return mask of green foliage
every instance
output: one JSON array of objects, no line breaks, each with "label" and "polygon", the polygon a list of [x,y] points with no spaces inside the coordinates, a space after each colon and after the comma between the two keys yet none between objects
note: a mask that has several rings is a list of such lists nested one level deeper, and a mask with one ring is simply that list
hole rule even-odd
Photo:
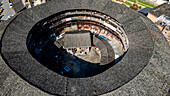
[{"label": "green foliage", "polygon": [[135,3],[136,3],[136,0],[127,0]]},{"label": "green foliage", "polygon": [[122,3],[122,5],[125,5],[126,7],[126,5]]},{"label": "green foliage", "polygon": [[132,5],[130,2],[126,1],[125,3],[130,6]]},{"label": "green foliage", "polygon": [[126,6],[123,2],[122,5]]},{"label": "green foliage", "polygon": [[140,0],[137,1],[144,4],[145,4],[151,7],[155,7],[155,6],[147,2]]},{"label": "green foliage", "polygon": [[146,7],[149,7],[145,5],[140,3],[136,3],[139,5]]}]

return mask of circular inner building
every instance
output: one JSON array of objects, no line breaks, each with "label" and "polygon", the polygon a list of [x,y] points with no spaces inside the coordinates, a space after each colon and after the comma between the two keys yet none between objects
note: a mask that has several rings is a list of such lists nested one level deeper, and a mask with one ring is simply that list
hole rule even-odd
[{"label": "circular inner building", "polygon": [[31,30],[27,38],[27,47],[31,55],[37,60],[41,63],[59,74],[71,77],[86,77],[96,75],[117,63],[124,55],[128,49],[129,45],[128,40],[123,27],[120,23],[113,18],[107,15],[93,10],[79,9],[75,9],[73,10],[69,10],[60,12],[45,19],[38,22]]}]

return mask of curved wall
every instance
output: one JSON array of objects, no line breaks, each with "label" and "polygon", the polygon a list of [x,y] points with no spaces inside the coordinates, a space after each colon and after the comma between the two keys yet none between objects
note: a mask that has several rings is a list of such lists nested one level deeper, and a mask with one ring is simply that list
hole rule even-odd
[{"label": "curved wall", "polygon": [[[101,72],[102,72],[111,66],[115,65],[114,61],[115,62],[118,63],[126,52],[129,46],[129,43],[127,37],[123,28],[121,24],[113,18],[107,15],[93,10],[81,9],[75,9],[73,10],[69,10],[60,12],[46,18],[40,21],[34,25],[29,34],[27,38],[27,46],[29,51],[37,61],[41,62],[44,65],[60,74],[64,71],[62,67],[69,66],[70,68],[70,72],[66,72],[65,74],[70,74],[70,75],[75,73],[77,74],[79,73],[86,77],[87,76],[82,74],[89,74],[87,75],[94,73],[98,74],[97,70],[101,70]],[[77,31],[81,32],[82,30],[85,31],[85,30],[90,32],[91,44],[93,45],[90,45],[92,49],[97,46],[101,52],[101,55],[99,51],[101,57],[98,63],[89,65],[85,65],[91,62],[84,62],[83,64],[79,64],[79,63],[84,61],[83,59],[79,60],[77,57],[77,62],[78,63],[74,62],[76,60],[67,60],[75,63],[74,64],[62,63],[66,60],[64,59],[66,55],[67,54],[61,53],[66,51],[61,48],[64,48],[65,41],[65,34],[71,31]],[[80,40],[78,44],[82,43],[86,44],[87,40],[82,40],[79,39],[84,37],[80,37],[76,39]],[[96,58],[97,58],[95,54],[91,55],[91,49],[88,55],[92,58]],[[57,43],[58,47],[54,48],[55,46],[51,47],[49,47],[55,44],[53,43]],[[69,44],[73,44],[74,45],[76,41],[72,42],[70,40]],[[92,69],[91,71],[86,73],[86,71]],[[94,52],[98,52],[96,48]],[[74,49],[70,48],[69,51]],[[86,36],[86,39],[88,37],[90,36]],[[99,40],[97,39],[102,39],[104,40]],[[76,56],[77,52],[74,56],[78,57]],[[79,48],[77,49],[75,50],[79,50]],[[84,58],[88,58],[86,57],[84,56]],[[63,58],[63,60],[59,59]],[[92,60],[95,61],[94,59]],[[83,70],[81,71],[78,70]]]}]

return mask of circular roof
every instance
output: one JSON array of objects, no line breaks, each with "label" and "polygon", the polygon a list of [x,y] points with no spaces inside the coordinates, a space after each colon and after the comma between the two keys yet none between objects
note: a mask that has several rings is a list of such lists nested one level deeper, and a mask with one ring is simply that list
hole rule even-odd
[{"label": "circular roof", "polygon": [[[115,90],[128,82],[138,75],[149,62],[152,56],[154,49],[154,42],[160,43],[164,41],[160,41],[154,38],[153,33],[146,24],[148,24],[149,21],[137,13],[122,5],[113,2],[109,0],[78,0],[55,0],[24,11],[14,18],[6,28],[4,34],[2,38],[2,46],[1,50],[3,58],[10,67],[12,69],[25,80],[31,84],[50,94],[67,95],[97,95],[106,93]],[[100,12],[104,13],[114,18],[120,22],[124,28],[126,32],[127,36],[129,40],[129,50],[121,61],[104,72],[92,77],[84,78],[70,78],[59,75],[52,71],[48,69],[44,66],[34,59],[28,51],[26,44],[27,37],[29,32],[36,23],[43,19],[56,13],[60,12],[64,10],[69,10],[71,9],[85,9],[96,10]]]}]

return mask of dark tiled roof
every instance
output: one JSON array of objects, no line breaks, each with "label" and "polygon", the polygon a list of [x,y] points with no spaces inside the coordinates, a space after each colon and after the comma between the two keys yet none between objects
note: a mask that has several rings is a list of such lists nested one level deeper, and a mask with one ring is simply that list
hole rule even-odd
[{"label": "dark tiled roof", "polygon": [[137,11],[139,12],[147,15],[148,14],[148,10],[149,11],[153,8],[147,7],[145,8],[143,8]]},{"label": "dark tiled roof", "polygon": [[90,31],[83,30],[81,31],[76,31],[66,32],[64,38],[64,47],[66,48],[70,48],[85,47],[90,47],[91,46],[91,42]]},{"label": "dark tiled roof", "polygon": [[113,54],[114,54],[114,51],[110,44],[105,40],[97,37],[93,36],[93,44],[99,48],[101,52],[101,61],[100,65],[106,65],[114,60],[115,58]]},{"label": "dark tiled roof", "polygon": [[170,17],[170,4],[166,3],[163,4],[158,6],[149,11],[149,13],[150,13],[158,17],[161,15],[163,15],[163,14]]},{"label": "dark tiled roof", "polygon": [[14,9],[16,13],[24,9],[25,7],[22,1],[23,0],[11,0],[13,9]]}]

